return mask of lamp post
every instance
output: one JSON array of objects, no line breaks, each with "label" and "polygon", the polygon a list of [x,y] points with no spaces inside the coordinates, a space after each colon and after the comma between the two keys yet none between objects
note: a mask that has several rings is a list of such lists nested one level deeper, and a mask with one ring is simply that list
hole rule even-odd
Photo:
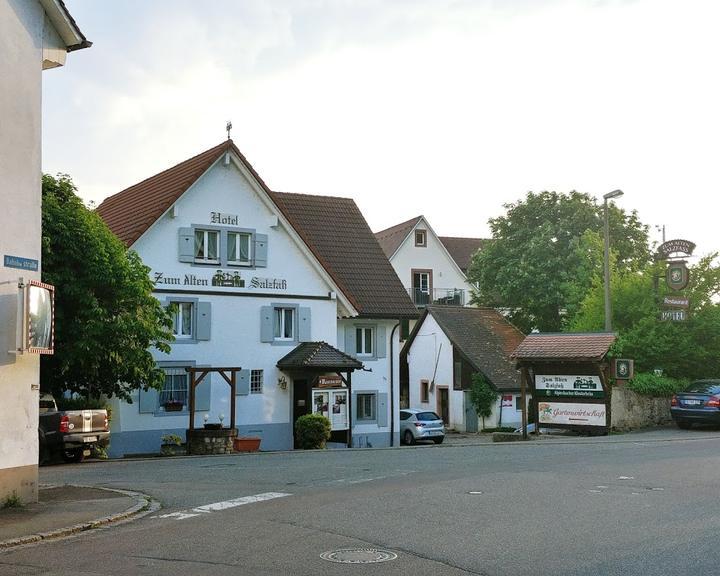
[{"label": "lamp post", "polygon": [[612,332],[612,311],[610,295],[610,266],[609,243],[609,227],[608,200],[617,198],[623,195],[622,191],[618,189],[608,193],[603,196],[604,202],[604,293],[605,315],[605,332]]}]

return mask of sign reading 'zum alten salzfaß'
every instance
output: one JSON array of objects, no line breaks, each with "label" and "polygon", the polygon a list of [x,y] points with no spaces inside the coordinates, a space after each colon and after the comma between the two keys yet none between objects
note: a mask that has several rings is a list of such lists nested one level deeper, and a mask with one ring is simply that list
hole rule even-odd
[{"label": "sign reading 'zum alten salzfa\u00df'", "polygon": [[598,398],[604,397],[604,392],[601,381],[599,376],[593,375],[536,375],[535,380],[535,388],[538,396],[559,397],[575,397]]}]

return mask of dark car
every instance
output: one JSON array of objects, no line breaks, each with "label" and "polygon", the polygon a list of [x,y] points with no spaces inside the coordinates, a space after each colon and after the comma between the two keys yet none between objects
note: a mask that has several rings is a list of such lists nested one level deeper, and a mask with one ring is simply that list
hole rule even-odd
[{"label": "dark car", "polygon": [[671,416],[679,428],[688,429],[694,424],[713,425],[720,425],[720,380],[700,380],[692,383],[683,391],[672,396],[671,403]]}]

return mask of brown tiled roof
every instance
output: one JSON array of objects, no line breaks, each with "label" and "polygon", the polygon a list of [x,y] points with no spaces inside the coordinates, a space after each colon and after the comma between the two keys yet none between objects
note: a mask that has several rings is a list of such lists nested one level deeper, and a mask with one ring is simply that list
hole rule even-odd
[{"label": "brown tiled roof", "polygon": [[232,141],[225,142],[107,198],[97,207],[97,212],[115,235],[129,247],[176,201],[228,148],[232,146]]},{"label": "brown tiled roof", "polygon": [[312,368],[324,370],[349,370],[362,369],[363,365],[360,361],[344,353],[323,341],[318,342],[309,342],[301,343],[289,353],[277,362],[277,367],[283,369],[302,369]]},{"label": "brown tiled roof", "polygon": [[355,203],[352,199],[300,194],[279,193],[271,191],[231,140],[227,141],[108,198],[96,210],[111,230],[129,247],[161,216],[179,199],[181,195],[228,150],[236,154],[284,215],[334,281],[362,316],[380,318],[396,318],[417,317],[418,313]]},{"label": "brown tiled roof", "polygon": [[393,255],[410,232],[424,216],[418,216],[405,222],[393,226],[384,230],[375,233],[375,236],[388,259]]},{"label": "brown tiled roof", "polygon": [[615,333],[565,333],[561,334],[552,333],[548,334],[529,334],[513,353],[514,358],[521,361],[529,361],[533,360],[544,361],[564,360],[583,361],[600,361],[608,352],[616,337]]},{"label": "brown tiled roof", "polygon": [[349,297],[361,316],[379,318],[417,318],[418,312],[353,199],[345,198],[289,193],[270,192],[271,197],[319,260],[332,276],[336,283]]},{"label": "brown tiled roof", "polygon": [[482,247],[486,240],[479,238],[449,237],[440,235],[439,239],[443,244],[461,270],[466,274],[470,264],[474,253]]},{"label": "brown tiled roof", "polygon": [[474,308],[439,306],[428,306],[426,311],[435,319],[454,346],[473,366],[476,370],[484,374],[498,391],[519,389],[520,383],[519,374],[510,356],[524,338],[523,333],[510,323],[496,310],[488,308]]}]

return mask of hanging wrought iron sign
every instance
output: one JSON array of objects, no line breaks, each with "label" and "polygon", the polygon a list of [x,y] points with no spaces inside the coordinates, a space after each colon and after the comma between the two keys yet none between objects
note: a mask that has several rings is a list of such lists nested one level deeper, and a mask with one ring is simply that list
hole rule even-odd
[{"label": "hanging wrought iron sign", "polygon": [[694,243],[687,240],[676,239],[667,241],[660,245],[657,250],[657,256],[661,259],[666,259],[671,258],[673,254],[678,254],[684,256],[691,256],[696,246]]}]

